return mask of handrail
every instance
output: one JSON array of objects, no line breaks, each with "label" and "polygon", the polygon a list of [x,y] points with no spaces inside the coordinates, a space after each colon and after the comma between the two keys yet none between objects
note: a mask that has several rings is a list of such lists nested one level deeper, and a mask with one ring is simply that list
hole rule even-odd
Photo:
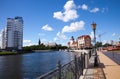
[{"label": "handrail", "polygon": [[[86,60],[84,59],[90,58],[91,54],[90,53],[92,52],[87,53],[89,54],[85,54],[86,53],[82,54],[81,52],[81,56],[77,57],[75,54],[74,60],[72,60],[68,63],[63,65],[62,66],[60,61],[59,60],[57,68],[37,78],[38,79],[79,79],[80,75],[84,74],[83,73],[83,70],[86,66],[85,67],[86,63],[85,64]],[[89,55],[89,58],[88,56]],[[86,57],[88,58],[85,58]]]}]

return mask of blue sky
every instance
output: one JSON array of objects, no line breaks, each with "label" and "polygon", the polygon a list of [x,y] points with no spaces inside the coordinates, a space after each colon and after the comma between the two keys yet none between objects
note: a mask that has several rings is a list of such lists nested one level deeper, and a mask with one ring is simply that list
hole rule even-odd
[{"label": "blue sky", "polygon": [[[103,33],[105,34],[101,36],[101,39],[103,42],[107,42],[111,40],[118,41],[118,40],[120,36],[120,9],[119,11],[120,5],[120,0],[0,0],[0,30],[2,30],[6,25],[6,19],[9,18],[14,18],[15,16],[19,16],[23,17],[24,23],[24,31],[23,40],[24,46],[29,45],[37,44],[39,39],[44,43],[51,42],[57,42],[55,43],[66,45],[69,40],[73,35],[76,40],[77,37],[85,34],[93,36],[91,25],[94,21],[97,25],[96,33],[98,37],[98,35]],[[101,40],[98,38],[96,39],[99,41]]]}]

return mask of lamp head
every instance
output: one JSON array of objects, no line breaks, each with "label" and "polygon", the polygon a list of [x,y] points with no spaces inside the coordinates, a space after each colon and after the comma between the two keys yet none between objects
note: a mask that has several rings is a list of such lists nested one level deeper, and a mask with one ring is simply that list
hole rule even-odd
[{"label": "lamp head", "polygon": [[96,28],[96,23],[93,22],[91,25],[92,25],[92,29],[95,30]]}]

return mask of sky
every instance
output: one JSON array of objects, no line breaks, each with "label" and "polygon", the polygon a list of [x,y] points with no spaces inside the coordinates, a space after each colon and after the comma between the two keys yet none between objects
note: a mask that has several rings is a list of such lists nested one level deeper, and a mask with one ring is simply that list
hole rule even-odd
[{"label": "sky", "polygon": [[[100,40],[105,43],[111,40],[116,41],[118,41],[120,37],[120,9],[119,11],[120,5],[120,0],[0,0],[0,30],[2,30],[6,25],[6,19],[9,18],[14,18],[15,16],[19,16],[23,17],[24,22],[23,35],[23,45],[25,46],[34,45],[38,44],[38,40],[40,39],[42,43],[55,42],[58,44],[67,45],[67,42],[70,40],[71,36],[74,36],[75,40],[76,38],[82,35],[90,35],[92,39],[93,37],[93,31],[91,25],[94,21],[97,25],[96,32],[97,41],[101,41]],[[101,34],[101,38],[99,37]]]}]

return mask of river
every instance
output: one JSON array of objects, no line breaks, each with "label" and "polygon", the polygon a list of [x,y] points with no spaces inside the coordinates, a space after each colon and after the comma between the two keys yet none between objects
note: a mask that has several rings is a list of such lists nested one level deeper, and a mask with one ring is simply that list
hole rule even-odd
[{"label": "river", "polygon": [[74,55],[72,54],[74,53],[59,51],[54,51],[50,52],[37,52],[26,54],[14,55],[4,56],[0,56],[0,79],[34,79],[38,77],[43,74],[47,73],[47,72],[56,68],[58,60],[59,62],[59,60],[63,63],[61,64],[65,64],[72,60]]}]

